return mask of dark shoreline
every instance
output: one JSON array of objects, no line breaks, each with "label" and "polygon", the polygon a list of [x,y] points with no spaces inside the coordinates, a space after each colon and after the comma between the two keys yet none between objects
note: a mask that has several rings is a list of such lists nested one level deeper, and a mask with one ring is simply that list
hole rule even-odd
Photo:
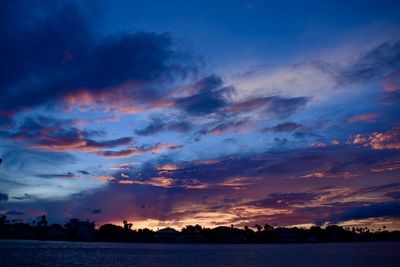
[{"label": "dark shoreline", "polygon": [[23,241],[21,242],[30,241],[36,241],[46,243],[66,243],[75,244],[79,243],[88,244],[92,243],[97,244],[146,244],[153,245],[157,244],[158,245],[166,244],[181,245],[179,244],[186,245],[289,245],[294,244],[292,245],[300,244],[298,245],[311,244],[337,244],[341,243],[344,244],[381,243],[399,243],[400,240],[387,240],[389,241],[381,240],[359,241],[338,241],[316,242],[285,242],[263,243],[249,242],[245,243],[221,242],[216,243],[208,242],[202,242],[204,243],[196,242],[147,242],[139,241],[135,242],[115,241],[95,241],[73,240],[51,240],[29,239],[8,239],[0,238],[0,243],[3,241],[9,242],[10,241]]},{"label": "dark shoreline", "polygon": [[109,224],[105,224],[95,228],[95,222],[85,221],[81,221],[77,219],[70,219],[64,226],[59,224],[53,224],[49,226],[45,215],[44,214],[34,226],[26,223],[9,223],[5,216],[0,217],[0,239],[31,240],[73,241],[102,242],[143,243],[185,243],[190,244],[194,243],[207,244],[229,244],[233,243],[240,244],[247,244],[252,243],[256,244],[291,243],[317,243],[358,242],[385,241],[400,241],[400,231],[387,231],[385,226],[377,231],[363,227],[349,227],[345,228],[337,225],[329,225],[324,228],[317,226],[313,226],[307,229],[295,227],[290,228],[284,227],[276,227],[266,224],[262,226],[258,224],[254,226],[255,230],[247,226],[240,228],[221,226],[213,228],[208,228],[197,225],[190,225],[186,226],[179,231],[173,228],[168,227],[155,231],[148,229],[132,229],[132,224],[123,220],[123,226]]}]

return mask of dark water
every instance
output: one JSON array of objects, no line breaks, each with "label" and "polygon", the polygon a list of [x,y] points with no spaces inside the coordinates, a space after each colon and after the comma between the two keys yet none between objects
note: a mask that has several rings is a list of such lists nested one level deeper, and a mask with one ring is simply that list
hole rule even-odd
[{"label": "dark water", "polygon": [[160,266],[400,266],[400,242],[352,243],[306,244],[271,244],[251,245],[247,244],[231,245],[185,244],[145,244],[58,242],[50,241],[22,241],[0,240],[0,266],[149,266],[153,267]]}]

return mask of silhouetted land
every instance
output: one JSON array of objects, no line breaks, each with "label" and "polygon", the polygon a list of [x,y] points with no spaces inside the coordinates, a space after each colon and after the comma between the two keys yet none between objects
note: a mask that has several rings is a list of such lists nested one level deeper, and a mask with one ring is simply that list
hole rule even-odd
[{"label": "silhouetted land", "polygon": [[166,228],[155,231],[146,228],[136,230],[132,229],[132,224],[123,220],[123,226],[108,224],[101,225],[98,229],[95,229],[95,222],[81,221],[77,219],[71,219],[63,226],[59,224],[48,225],[46,216],[42,216],[32,225],[25,223],[10,223],[4,215],[0,218],[0,238],[5,239],[57,240],[66,241],[91,241],[114,242],[141,242],[176,243],[298,243],[307,242],[311,243],[320,242],[352,242],[375,241],[400,241],[400,231],[386,231],[385,228],[374,231],[367,228],[345,228],[335,225],[331,225],[324,228],[314,226],[308,229],[293,227],[294,228],[277,227],[275,228],[267,224],[263,226],[255,225],[254,230],[246,226],[242,229],[222,226],[214,228],[205,228],[199,225],[189,225],[178,231],[172,228]]}]

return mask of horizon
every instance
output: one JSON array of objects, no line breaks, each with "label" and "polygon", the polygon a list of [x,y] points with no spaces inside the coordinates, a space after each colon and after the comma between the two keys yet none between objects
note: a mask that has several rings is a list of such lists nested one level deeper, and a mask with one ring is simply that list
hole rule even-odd
[{"label": "horizon", "polygon": [[[130,224],[129,230],[135,231],[147,229],[155,232],[166,229],[172,229],[177,231],[181,231],[187,227],[192,226],[199,226],[203,229],[213,229],[223,227],[223,228],[246,229],[246,228],[254,231],[258,230],[257,227],[260,226],[265,230],[265,226],[271,227],[274,229],[284,228],[291,229],[296,228],[304,230],[309,230],[314,227],[318,227],[325,230],[327,227],[336,226],[340,227],[347,231],[353,231],[350,229],[368,229],[371,233],[383,231],[395,232],[400,230],[396,228],[391,229],[382,224],[376,229],[360,224],[353,224],[349,223],[345,224],[331,224],[327,223],[323,225],[310,224],[288,225],[278,225],[280,224],[270,225],[267,223],[263,224],[236,226],[232,224],[230,225],[202,225],[195,223],[195,224],[175,226],[168,225],[164,222],[160,225],[149,227],[143,224],[139,227],[130,221],[124,220],[99,224],[94,221],[90,221],[89,219],[71,218],[67,218],[64,223],[56,222],[52,222],[45,216],[46,224],[46,228],[47,228],[53,225],[58,225],[65,227],[69,221],[74,220],[85,223],[93,224],[95,230],[99,230],[100,227],[104,225],[111,225],[123,228],[125,224]],[[17,220],[9,220],[5,214],[4,217],[4,224],[9,226],[21,224],[26,224],[32,227],[44,227],[38,225],[43,215],[29,221]]]},{"label": "horizon", "polygon": [[69,1],[37,1],[0,1],[0,213],[12,220],[30,223],[44,213],[51,223],[62,223],[73,217],[93,221],[98,225],[109,223],[119,225],[126,219],[136,228],[182,228],[186,225],[252,227],[257,224],[289,227],[318,225],[322,227],[333,224],[345,227],[400,229],[400,1],[282,1],[245,0],[223,1],[152,1],[148,2],[103,0],[92,3],[77,0]]}]

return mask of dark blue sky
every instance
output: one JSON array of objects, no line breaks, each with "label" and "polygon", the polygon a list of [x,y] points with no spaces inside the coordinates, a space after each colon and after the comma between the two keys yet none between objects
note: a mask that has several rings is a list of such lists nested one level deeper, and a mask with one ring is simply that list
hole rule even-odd
[{"label": "dark blue sky", "polygon": [[382,224],[399,229],[400,155],[399,95],[400,91],[400,2],[394,1],[98,1],[94,4],[81,1],[14,1],[0,3],[0,157],[4,160],[0,167],[0,212],[16,220],[31,221],[45,212],[51,221],[60,222],[72,217],[94,220],[99,223],[131,221],[138,227],[181,226],[198,223],[209,226],[234,224],[238,226],[269,223],[275,225],[304,225],[338,223],[342,225],[369,225],[378,229]]}]

